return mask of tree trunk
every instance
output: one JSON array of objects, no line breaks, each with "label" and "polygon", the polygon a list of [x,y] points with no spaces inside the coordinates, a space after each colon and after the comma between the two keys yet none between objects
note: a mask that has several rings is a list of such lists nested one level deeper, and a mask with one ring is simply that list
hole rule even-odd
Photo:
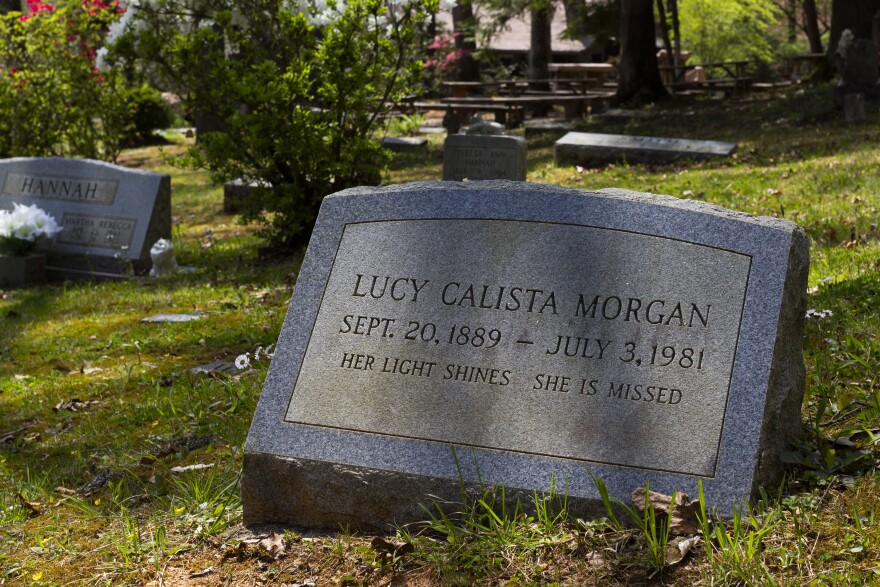
[{"label": "tree trunk", "polygon": [[668,7],[672,20],[673,52],[673,64],[675,68],[675,80],[683,79],[682,65],[683,67],[682,56],[679,12],[677,0],[668,0]]},{"label": "tree trunk", "polygon": [[664,0],[656,0],[658,18],[661,24],[662,38],[663,42],[671,63],[673,58],[674,52],[670,35],[670,28],[664,3]]},{"label": "tree trunk", "polygon": [[804,29],[810,45],[810,53],[823,53],[823,49],[818,21],[818,15],[815,0],[803,0],[803,7]]},{"label": "tree trunk", "polygon": [[452,11],[453,27],[455,38],[455,49],[464,52],[458,62],[458,81],[480,81],[480,75],[479,64],[473,55],[476,50],[476,20],[474,16],[471,0],[458,0]]},{"label": "tree trunk", "polygon": [[553,6],[548,2],[540,1],[534,3],[530,10],[531,21],[530,34],[530,42],[528,68],[528,79],[545,80],[549,78],[548,66],[552,57],[552,40],[551,25],[553,14]]},{"label": "tree trunk", "polygon": [[[531,23],[530,28],[530,44],[528,60],[528,77],[532,80],[547,80],[550,76],[548,66],[552,58],[552,37],[551,26],[553,15],[553,6],[549,1],[537,0],[530,8]],[[533,111],[535,116],[547,116],[548,106],[536,106]],[[531,85],[533,89],[542,90],[550,90],[549,82],[543,82]]]},{"label": "tree trunk", "polygon": [[562,0],[565,13],[567,32],[571,38],[579,40],[587,45],[586,41],[590,34],[590,31],[587,25],[586,12],[586,3],[582,0]]},{"label": "tree trunk", "polygon": [[828,53],[833,57],[842,32],[846,29],[850,29],[856,38],[872,39],[872,25],[873,17],[880,9],[880,0],[833,0],[832,7],[832,19]]},{"label": "tree trunk", "polygon": [[796,41],[797,33],[797,0],[786,0],[786,5],[785,10],[787,25],[787,39],[789,43],[793,43]]},{"label": "tree trunk", "polygon": [[621,56],[619,68],[619,80],[617,98],[620,103],[646,104],[665,97],[667,93],[660,76],[655,44],[653,0],[621,0]]}]

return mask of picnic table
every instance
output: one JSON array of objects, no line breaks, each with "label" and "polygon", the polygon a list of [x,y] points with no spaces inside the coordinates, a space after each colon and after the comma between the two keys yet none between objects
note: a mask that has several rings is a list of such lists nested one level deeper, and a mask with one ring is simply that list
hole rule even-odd
[{"label": "picnic table", "polygon": [[565,118],[575,118],[586,114],[588,109],[597,110],[604,108],[608,99],[614,95],[609,92],[593,92],[582,94],[566,94],[552,93],[536,95],[499,96],[485,97],[441,98],[441,104],[455,104],[461,106],[469,105],[476,109],[481,106],[492,107],[505,107],[521,111],[527,108],[539,108],[545,106],[561,105],[565,110]]},{"label": "picnic table", "polygon": [[471,92],[475,90],[481,90],[492,83],[477,81],[445,81],[441,83],[442,87],[450,90],[453,98],[464,98]]},{"label": "picnic table", "polygon": [[548,65],[548,71],[555,82],[556,81],[570,79],[581,79],[594,78],[598,80],[601,84],[614,74],[615,70],[614,65],[607,63],[552,63]]},{"label": "picnic table", "polygon": [[[716,89],[730,89],[738,93],[750,89],[754,79],[748,75],[747,69],[751,60],[732,60],[715,62],[684,64],[676,68],[672,66],[660,66],[661,74],[672,81],[668,84],[673,90]],[[724,77],[712,77],[688,75],[688,72],[695,72],[699,70],[705,72],[709,70],[720,70],[724,73]]]},{"label": "picnic table", "polygon": [[801,72],[801,68],[808,67],[809,73],[804,72],[807,76],[817,69],[827,58],[826,53],[804,53],[788,57],[791,63],[791,79],[798,82],[802,77]]}]

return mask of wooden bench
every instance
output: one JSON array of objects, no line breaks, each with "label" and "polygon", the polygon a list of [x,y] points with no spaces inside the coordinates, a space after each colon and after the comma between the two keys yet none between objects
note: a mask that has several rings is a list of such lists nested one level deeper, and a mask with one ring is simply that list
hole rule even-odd
[{"label": "wooden bench", "polygon": [[588,110],[597,111],[607,106],[607,102],[614,94],[609,92],[599,92],[587,94],[564,94],[554,93],[542,95],[501,96],[495,97],[457,99],[445,98],[440,100],[445,104],[450,103],[490,106],[497,105],[534,109],[549,106],[561,105],[565,110],[565,118],[575,118],[585,115]]},{"label": "wooden bench", "polygon": [[[730,61],[680,65],[677,69],[671,66],[661,66],[661,72],[667,80],[672,80],[667,83],[668,87],[674,91],[731,91],[735,93],[744,93],[750,89],[754,81],[752,77],[747,74],[747,68],[751,61],[747,60]],[[701,79],[687,79],[689,73],[699,68],[704,71],[715,70],[721,70],[724,75],[720,77]]]},{"label": "wooden bench", "polygon": [[[418,112],[435,111],[445,111],[447,117],[457,118],[459,124],[474,114],[488,112],[493,114],[495,121],[509,128],[521,124],[524,118],[524,109],[522,105],[496,103],[487,98],[466,98],[462,99],[448,98],[441,102],[410,102],[402,104],[400,108]],[[452,125],[456,125],[453,120]],[[444,121],[444,126],[448,125]]]}]

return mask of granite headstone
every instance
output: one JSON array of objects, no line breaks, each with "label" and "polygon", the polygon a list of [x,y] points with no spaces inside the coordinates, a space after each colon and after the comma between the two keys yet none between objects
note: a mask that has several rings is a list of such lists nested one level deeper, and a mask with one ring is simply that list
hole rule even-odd
[{"label": "granite headstone", "polygon": [[49,279],[67,279],[116,277],[130,272],[143,273],[151,269],[150,248],[159,238],[171,238],[170,176],[162,174],[132,169],[94,160],[58,158],[13,158],[0,161],[0,208],[11,209],[14,203],[35,204],[53,216],[63,229],[49,246],[46,274]]},{"label": "granite headstone", "polygon": [[[846,97],[852,94],[862,94],[862,99],[874,102],[880,100],[880,86],[877,81],[880,77],[880,69],[878,69],[878,58],[877,47],[871,39],[859,38],[852,38],[842,42],[838,47],[838,56],[843,58],[838,62],[841,72],[841,80],[835,88],[835,100],[837,105],[846,109],[853,107],[847,104]],[[846,120],[850,121],[849,115]]]},{"label": "granite headstone", "polygon": [[668,494],[675,490],[695,496],[701,479],[709,503],[727,513],[781,473],[780,456],[788,441],[799,435],[804,376],[802,333],[805,312],[809,246],[803,230],[789,221],[734,212],[701,202],[619,190],[584,191],[515,181],[429,182],[341,191],[324,199],[245,447],[242,489],[245,522],[374,529],[425,518],[419,503],[430,503],[429,495],[457,500],[461,484],[504,484],[509,495],[565,485],[573,512],[595,509],[598,496],[591,474],[603,478],[611,493],[623,500],[649,480],[651,489]]},{"label": "granite headstone", "polygon": [[264,194],[268,188],[262,186],[257,182],[250,182],[242,178],[238,178],[231,181],[224,183],[223,196],[223,209],[224,213],[233,214],[244,212],[258,212],[264,206]]},{"label": "granite headstone", "polygon": [[703,160],[728,157],[735,152],[737,144],[717,141],[591,133],[571,132],[565,135],[554,144],[554,156],[557,164],[572,164],[590,167],[624,161],[632,163],[667,163],[684,159]]},{"label": "granite headstone", "polygon": [[476,134],[454,134],[447,137],[444,144],[443,179],[456,181],[497,179],[504,180],[524,181],[526,177],[526,163],[527,151],[526,142],[522,137],[502,135]]}]

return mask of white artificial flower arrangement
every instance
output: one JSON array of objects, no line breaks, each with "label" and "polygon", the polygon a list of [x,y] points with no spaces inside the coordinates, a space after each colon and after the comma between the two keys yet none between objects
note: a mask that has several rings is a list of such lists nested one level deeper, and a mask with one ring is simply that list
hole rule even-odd
[{"label": "white artificial flower arrangement", "polygon": [[29,206],[13,203],[13,210],[0,210],[0,251],[18,256],[24,256],[30,254],[41,240],[51,238],[58,234],[61,230],[54,218],[36,205]]}]

